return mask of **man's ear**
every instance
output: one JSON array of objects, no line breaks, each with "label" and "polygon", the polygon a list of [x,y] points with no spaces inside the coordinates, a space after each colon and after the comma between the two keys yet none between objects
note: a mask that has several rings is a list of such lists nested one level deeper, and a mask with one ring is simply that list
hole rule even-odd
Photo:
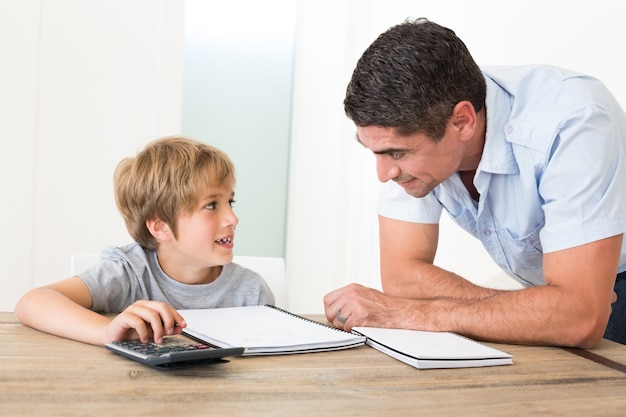
[{"label": "man's ear", "polygon": [[477,115],[473,105],[468,101],[461,101],[455,105],[451,119],[452,123],[458,131],[461,140],[469,140],[473,135],[477,126]]},{"label": "man's ear", "polygon": [[154,218],[146,220],[146,226],[149,231],[154,237],[158,241],[169,241],[172,237],[172,233],[170,228],[168,224],[158,218]]}]

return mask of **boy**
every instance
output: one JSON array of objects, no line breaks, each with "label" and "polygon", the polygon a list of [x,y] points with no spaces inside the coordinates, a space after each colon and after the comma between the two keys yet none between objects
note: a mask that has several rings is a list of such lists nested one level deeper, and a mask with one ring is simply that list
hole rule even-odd
[{"label": "boy", "polygon": [[264,280],[257,274],[231,262],[234,234],[238,219],[231,208],[234,201],[235,172],[232,162],[224,152],[189,138],[172,136],[155,140],[135,157],[122,160],[115,170],[114,181],[116,203],[135,242],[122,247],[109,248],[102,253],[100,263],[73,277],[29,291],[19,301],[15,309],[18,319],[24,324],[49,333],[92,344],[100,345],[117,340],[138,338],[144,342],[152,338],[160,344],[164,335],[180,334],[186,323],[176,309],[211,308],[249,305],[274,304],[274,296]]}]

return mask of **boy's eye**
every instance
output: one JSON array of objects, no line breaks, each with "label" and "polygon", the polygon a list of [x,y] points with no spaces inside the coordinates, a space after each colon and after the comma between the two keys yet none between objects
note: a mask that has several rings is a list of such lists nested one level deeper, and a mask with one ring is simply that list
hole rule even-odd
[{"label": "boy's eye", "polygon": [[[218,205],[218,201],[212,201],[204,206],[205,209],[212,210],[216,210]],[[235,203],[235,200],[233,199],[229,199],[228,201],[228,205],[232,208]]]}]

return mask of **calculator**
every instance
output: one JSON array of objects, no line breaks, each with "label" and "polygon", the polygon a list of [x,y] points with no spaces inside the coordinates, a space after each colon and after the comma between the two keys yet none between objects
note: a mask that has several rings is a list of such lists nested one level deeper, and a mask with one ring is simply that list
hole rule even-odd
[{"label": "calculator", "polygon": [[184,368],[206,363],[214,363],[225,362],[224,358],[228,357],[241,355],[244,351],[244,347],[222,348],[190,340],[187,340],[175,337],[165,337],[162,343],[155,343],[154,341],[142,342],[138,340],[126,340],[107,343],[105,347],[115,353],[157,369],[161,369]]}]

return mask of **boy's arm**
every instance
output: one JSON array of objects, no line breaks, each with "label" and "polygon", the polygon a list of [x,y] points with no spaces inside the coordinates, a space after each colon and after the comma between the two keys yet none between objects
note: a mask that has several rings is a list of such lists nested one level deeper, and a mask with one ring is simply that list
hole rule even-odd
[{"label": "boy's arm", "polygon": [[89,310],[92,303],[91,295],[85,283],[79,278],[75,276],[55,283],[34,289],[26,293],[18,302],[15,308],[15,313],[20,321],[24,324],[42,331],[64,337],[92,344],[103,344],[104,334],[103,330],[110,322],[109,318]]},{"label": "boy's arm", "polygon": [[180,333],[185,325],[183,319],[174,308],[164,303],[153,301],[137,301],[115,317],[108,317],[97,313],[89,309],[92,303],[91,293],[86,285],[80,278],[75,276],[49,285],[31,290],[20,299],[15,309],[15,314],[22,323],[29,326],[48,333],[91,344],[100,345],[117,340],[133,338],[139,338],[144,341],[151,337],[159,340],[163,335]]}]

